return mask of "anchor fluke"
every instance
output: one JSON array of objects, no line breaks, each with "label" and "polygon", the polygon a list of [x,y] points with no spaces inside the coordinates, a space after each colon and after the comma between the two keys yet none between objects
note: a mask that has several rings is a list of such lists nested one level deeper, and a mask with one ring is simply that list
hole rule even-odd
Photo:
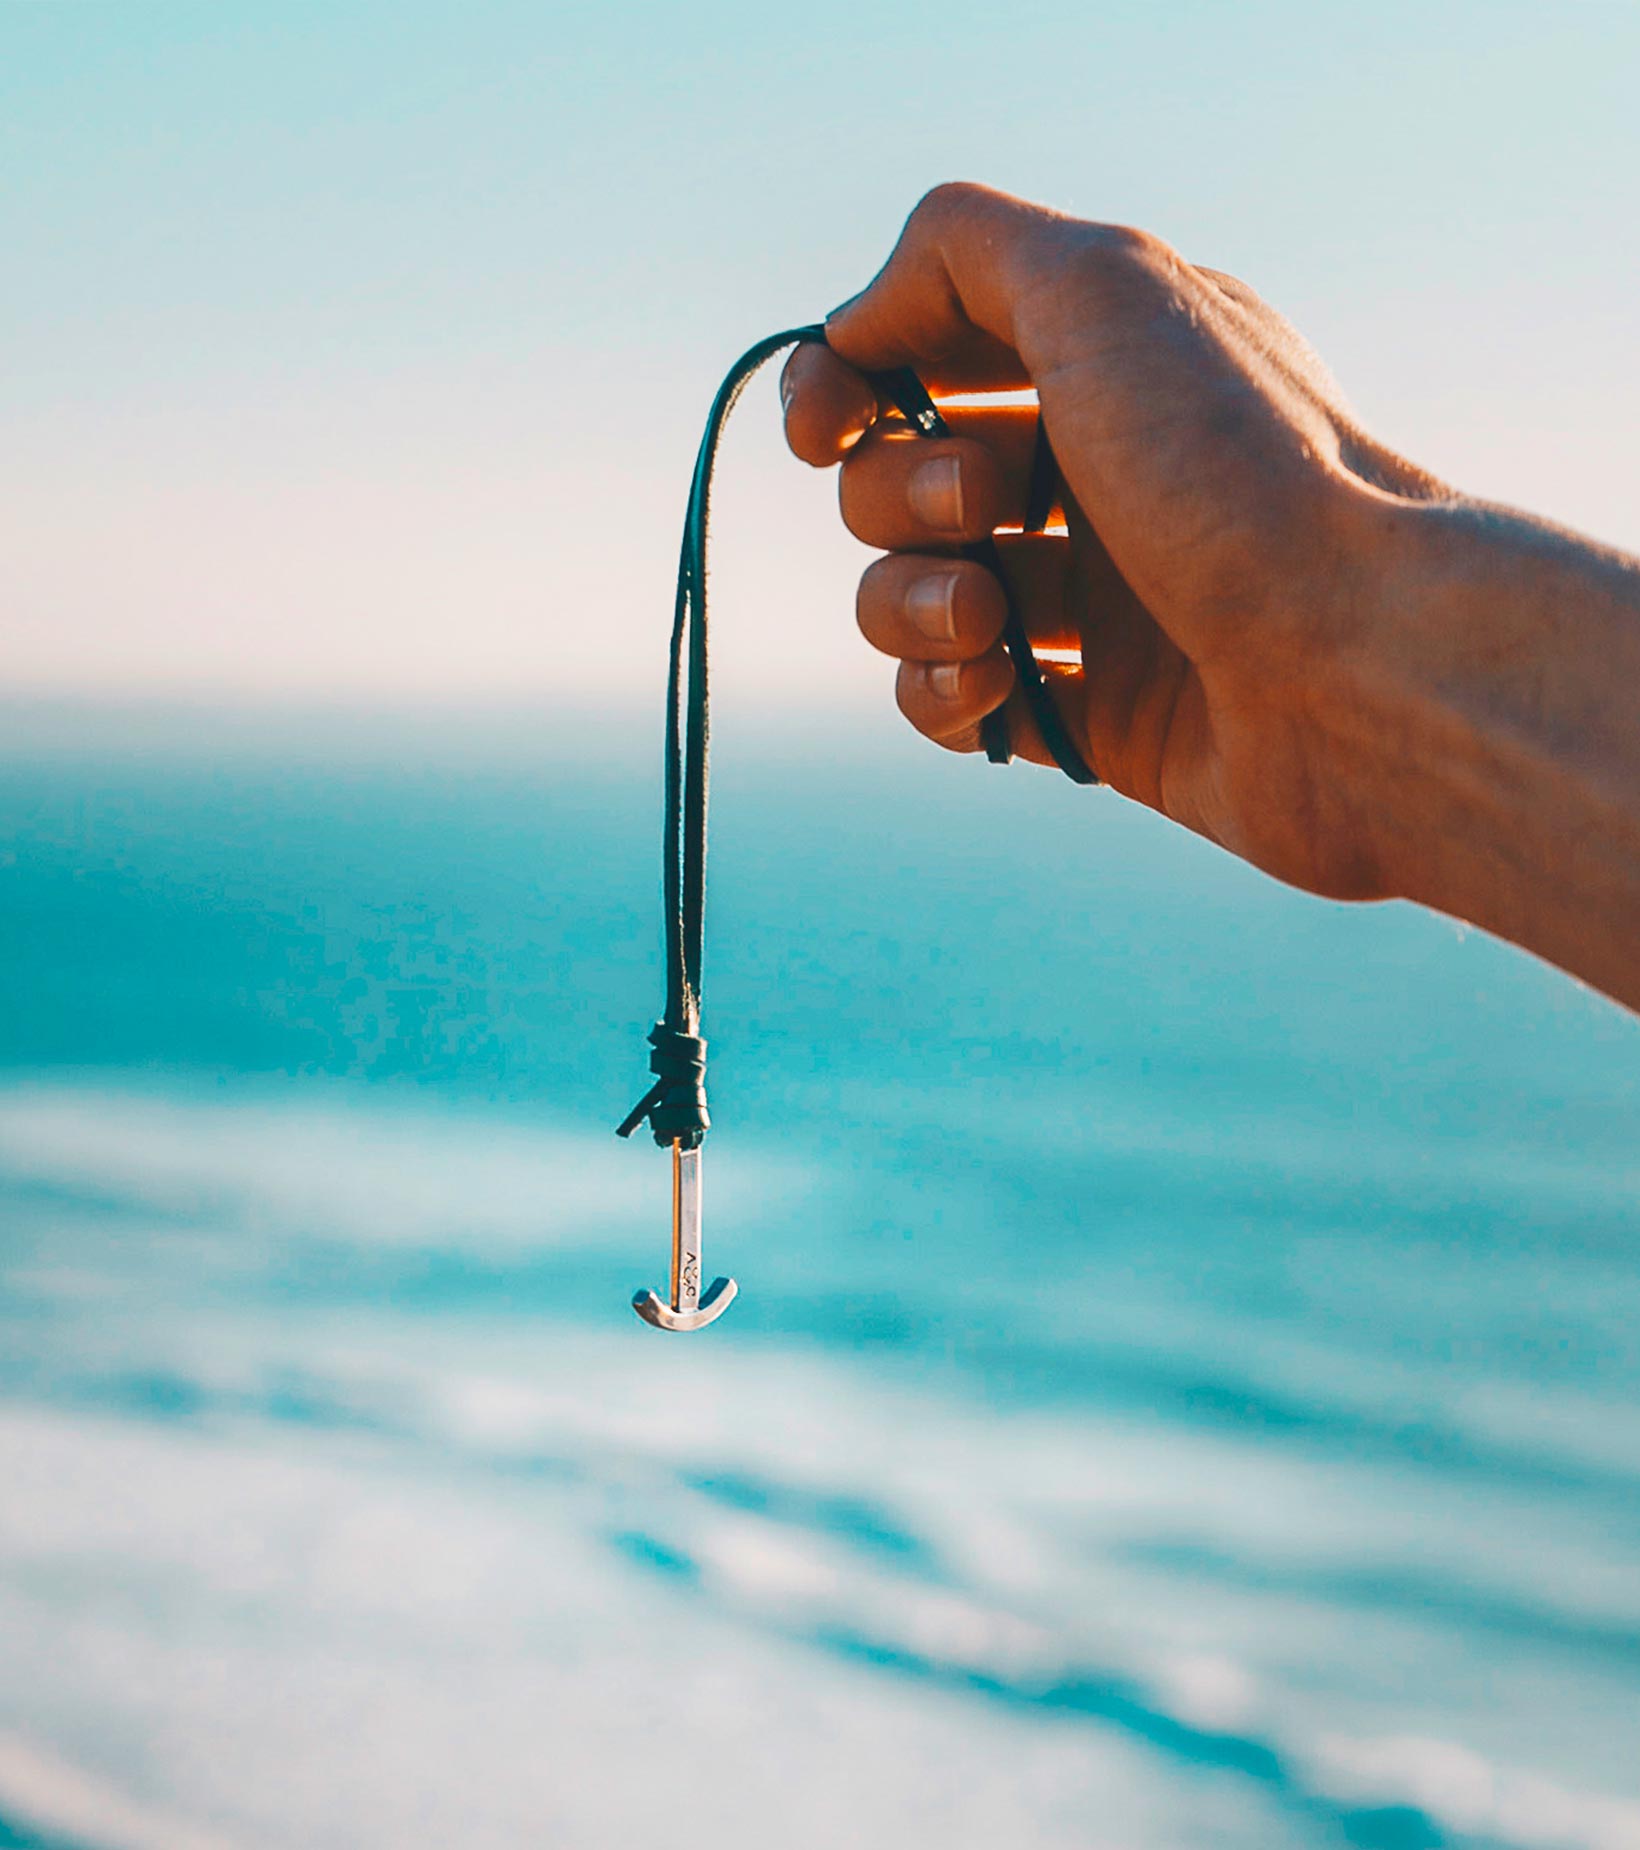
[{"label": "anchor fluke", "polygon": [[672,1255],[670,1301],[663,1301],[653,1290],[643,1289],[633,1295],[633,1308],[641,1318],[656,1328],[682,1332],[697,1330],[714,1321],[738,1294],[735,1279],[720,1276],[702,1293],[700,1288],[702,1248],[701,1215],[702,1199],[701,1148],[685,1149],[677,1138],[672,1142],[673,1170]]},{"label": "anchor fluke", "polygon": [[734,1278],[718,1277],[692,1310],[673,1309],[662,1301],[652,1289],[643,1289],[633,1295],[633,1308],[641,1318],[657,1328],[676,1331],[693,1331],[704,1327],[716,1319],[736,1296],[738,1288]]}]

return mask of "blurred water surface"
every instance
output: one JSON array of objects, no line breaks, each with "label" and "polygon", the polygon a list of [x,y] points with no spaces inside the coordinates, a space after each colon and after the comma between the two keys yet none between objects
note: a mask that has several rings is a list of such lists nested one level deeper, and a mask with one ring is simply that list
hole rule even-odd
[{"label": "blurred water surface", "polygon": [[1336,908],[1287,893],[1115,799],[804,721],[720,748],[708,976],[714,1068],[707,1260],[739,1274],[743,1298],[708,1337],[662,1339],[625,1307],[666,1263],[666,1161],[609,1133],[644,1083],[642,1033],[659,1002],[656,801],[648,726],[451,736],[319,725],[300,738],[177,723],[21,738],[0,765],[0,1844],[75,1850],[489,1850],[489,1846],[1254,1847],[1640,1847],[1640,1029],[1615,1009],[1486,938],[1404,908]]}]

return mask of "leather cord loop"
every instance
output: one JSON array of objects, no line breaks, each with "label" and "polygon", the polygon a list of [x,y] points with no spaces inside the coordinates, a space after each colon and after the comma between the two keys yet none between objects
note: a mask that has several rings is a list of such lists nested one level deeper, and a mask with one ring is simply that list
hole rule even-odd
[{"label": "leather cord loop", "polygon": [[[624,1138],[647,1121],[657,1144],[697,1148],[711,1126],[705,1087],[706,1043],[701,1034],[709,764],[709,702],[707,596],[707,551],[712,474],[725,423],[746,384],[765,362],[787,346],[825,341],[825,327],[815,324],[773,334],[746,351],[730,370],[713,401],[696,461],[683,531],[670,647],[665,751],[663,886],[666,951],[666,997],[663,1015],[650,1032],[652,1085],[617,1129]],[[1059,717],[1018,614],[994,540],[967,547],[967,555],[989,568],[1003,586],[1009,606],[1003,641],[1014,663],[1016,680],[1048,749],[1065,773],[1081,784],[1098,782]],[[907,367],[872,381],[925,436],[947,435],[949,429],[915,373]],[[1005,711],[999,707],[982,725],[987,755],[1004,763],[1011,757]],[[1038,490],[1033,468],[1032,506],[1044,492],[1051,507],[1054,482],[1051,453],[1044,464],[1046,488]]]},{"label": "leather cord loop", "polygon": [[709,718],[707,553],[712,473],[725,422],[746,385],[766,361],[787,346],[824,339],[824,328],[815,324],[774,334],[757,343],[735,362],[713,401],[695,465],[682,538],[670,649],[665,752],[663,886],[667,967],[665,1011],[651,1033],[651,1067],[658,1079],[617,1129],[625,1137],[647,1120],[657,1143],[699,1147],[710,1125],[705,1086],[706,1043],[700,1036],[702,994],[709,769]]},{"label": "leather cord loop", "polygon": [[1059,472],[1044,421],[1039,413],[1037,424],[1026,506],[1022,522],[1022,531],[1027,534],[1043,533],[1059,495]]},{"label": "leather cord loop", "polygon": [[[965,556],[989,570],[1002,587],[1007,609],[1002,640],[1013,665],[1017,687],[1050,755],[1063,773],[1079,784],[1092,785],[1101,782],[1069,731],[1050,692],[1040,663],[1034,654],[994,539],[985,539],[963,548]],[[874,386],[889,397],[921,436],[933,438],[952,434],[916,373],[908,367],[872,376]],[[981,742],[990,761],[1003,763],[1011,762],[1012,752],[1005,705],[995,709],[981,722]],[[1037,501],[1044,491],[1036,484],[1046,438],[1039,421],[1038,461],[1033,465],[1032,502]],[[1045,473],[1050,504],[1056,470],[1049,451]],[[1042,509],[1044,524],[1049,508]]]}]

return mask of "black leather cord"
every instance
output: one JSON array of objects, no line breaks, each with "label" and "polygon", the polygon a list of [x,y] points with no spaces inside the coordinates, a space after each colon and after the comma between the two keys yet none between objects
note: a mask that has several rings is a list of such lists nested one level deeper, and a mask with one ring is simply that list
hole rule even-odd
[{"label": "black leather cord", "polygon": [[706,1042],[700,1037],[709,767],[709,700],[706,580],[711,481],[716,452],[727,417],[752,376],[773,354],[800,342],[824,341],[824,328],[816,325],[776,333],[753,346],[732,367],[713,402],[695,465],[683,533],[670,650],[666,736],[663,875],[667,967],[665,1011],[649,1035],[654,1083],[617,1130],[625,1138],[647,1120],[657,1144],[698,1148],[710,1125],[705,1089]]},{"label": "black leather cord", "polygon": [[[992,538],[964,547],[965,556],[987,568],[1002,586],[1007,609],[1002,640],[1014,667],[1017,686],[1046,747],[1060,769],[1075,782],[1092,786],[1100,781],[1070,734],[1050,693],[1009,586],[1000,551]],[[889,396],[907,420],[923,437],[949,436],[951,431],[916,374],[910,367],[871,376],[875,388]],[[1057,472],[1049,450],[1044,464],[1045,434],[1039,435],[1026,528],[1045,495],[1036,531],[1046,522]],[[1005,706],[999,706],[981,721],[981,742],[991,762],[1009,763],[1012,753]]]},{"label": "black leather cord", "polygon": [[[748,381],[770,357],[789,346],[826,340],[823,325],[781,331],[757,343],[736,361],[714,399],[696,461],[683,532],[670,649],[665,757],[663,874],[667,969],[664,1013],[649,1033],[654,1082],[617,1130],[625,1138],[647,1121],[657,1144],[696,1148],[710,1127],[705,1087],[706,1042],[700,1035],[701,1022],[709,765],[707,550],[712,473],[725,422]],[[1009,611],[1003,637],[1023,696],[1051,754],[1066,774],[1082,784],[1099,781],[1075,746],[1054,705],[1011,596],[995,542],[986,540],[966,549],[967,555],[991,570],[1003,586]],[[920,432],[931,437],[950,433],[914,371],[902,369],[872,380]],[[1003,763],[1011,757],[1003,708],[985,720],[987,754]],[[1049,457],[1044,488],[1032,487],[1033,508],[1042,494],[1052,498],[1054,475]]]},{"label": "black leather cord", "polygon": [[1022,522],[1022,531],[1028,534],[1039,534],[1043,532],[1059,494],[1059,477],[1057,465],[1047,433],[1045,423],[1039,413],[1026,506]]}]

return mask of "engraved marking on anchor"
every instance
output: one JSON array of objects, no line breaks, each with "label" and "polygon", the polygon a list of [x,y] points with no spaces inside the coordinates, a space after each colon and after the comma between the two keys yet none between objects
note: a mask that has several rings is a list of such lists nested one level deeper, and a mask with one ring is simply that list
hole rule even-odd
[{"label": "engraved marking on anchor", "polygon": [[672,1141],[673,1176],[672,1256],[670,1302],[665,1304],[652,1290],[641,1290],[634,1295],[633,1306],[638,1315],[656,1327],[680,1332],[700,1329],[720,1315],[738,1292],[734,1279],[720,1276],[703,1295],[700,1290],[702,1271],[701,1233],[702,1155],[699,1146],[685,1151],[680,1140]]}]

